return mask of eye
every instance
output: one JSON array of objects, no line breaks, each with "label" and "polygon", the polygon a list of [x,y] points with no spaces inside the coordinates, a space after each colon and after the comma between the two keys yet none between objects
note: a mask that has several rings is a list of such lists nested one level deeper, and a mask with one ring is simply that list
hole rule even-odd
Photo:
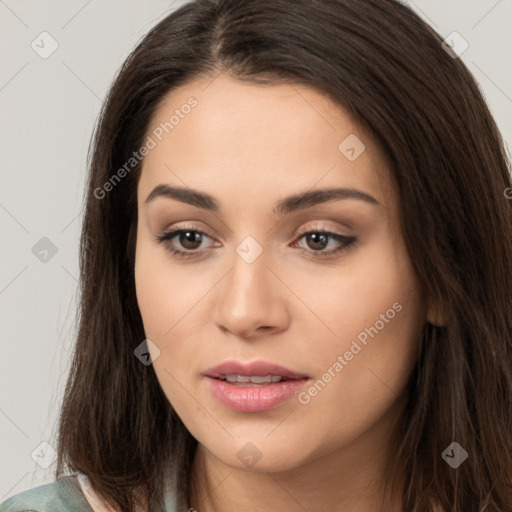
[{"label": "eye", "polygon": [[[211,247],[204,247],[202,244],[208,239],[213,240],[207,234],[200,230],[189,228],[181,228],[162,233],[153,238],[158,243],[164,244],[165,248],[174,256],[178,258],[189,258],[200,257],[207,251],[211,250]],[[293,242],[292,247],[299,247],[305,252],[318,258],[331,257],[352,246],[357,240],[353,237],[349,237],[336,233],[319,229],[304,232],[299,236],[299,242],[303,239],[307,246],[306,248],[298,242]],[[330,246],[335,245],[329,250],[324,250]]]},{"label": "eye", "polygon": [[164,244],[166,248],[170,253],[179,258],[188,258],[200,256],[203,251],[204,253],[204,248],[200,251],[197,249],[201,249],[201,245],[205,239],[211,239],[206,233],[192,228],[182,228],[163,233],[154,237],[156,242]]},{"label": "eye", "polygon": [[[328,257],[337,254],[353,245],[357,240],[353,237],[348,237],[340,234],[322,230],[311,230],[300,235],[299,240],[303,239],[307,246],[306,249],[295,241],[294,246],[302,247],[306,252],[313,253],[313,257]],[[334,247],[329,250],[325,250],[331,241],[334,242]]]}]

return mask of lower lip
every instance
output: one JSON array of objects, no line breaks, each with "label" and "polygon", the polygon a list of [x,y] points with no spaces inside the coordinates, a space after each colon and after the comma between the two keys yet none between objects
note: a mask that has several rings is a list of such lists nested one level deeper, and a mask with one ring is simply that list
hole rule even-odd
[{"label": "lower lip", "polygon": [[250,386],[234,385],[222,380],[206,377],[212,394],[224,405],[233,410],[241,412],[259,412],[269,410],[278,406],[290,398],[304,386],[308,379],[302,379],[290,380],[261,385]]}]

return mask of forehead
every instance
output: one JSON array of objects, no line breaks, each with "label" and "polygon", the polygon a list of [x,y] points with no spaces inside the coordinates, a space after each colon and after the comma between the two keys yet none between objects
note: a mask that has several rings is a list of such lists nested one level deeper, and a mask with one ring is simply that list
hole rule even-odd
[{"label": "forehead", "polygon": [[168,93],[153,116],[146,134],[153,139],[154,146],[144,159],[139,186],[139,195],[146,197],[154,186],[162,183],[177,184],[197,189],[207,189],[213,196],[234,198],[233,193],[247,201],[258,203],[263,197],[281,196],[280,191],[295,193],[316,187],[349,186],[368,191],[384,205],[392,191],[386,184],[386,162],[379,149],[371,138],[345,110],[319,91],[297,84],[277,84],[263,85],[241,82],[226,75],[216,77],[206,76],[178,88]]}]

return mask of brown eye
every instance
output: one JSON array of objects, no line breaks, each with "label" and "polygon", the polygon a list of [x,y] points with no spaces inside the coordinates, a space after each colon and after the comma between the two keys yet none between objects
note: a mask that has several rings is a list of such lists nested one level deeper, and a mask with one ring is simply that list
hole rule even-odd
[{"label": "brown eye", "polygon": [[[177,258],[198,258],[206,255],[212,248],[213,239],[203,232],[195,229],[187,228],[182,229],[178,229],[163,233],[154,237],[156,242],[163,245],[171,254]],[[206,246],[202,243],[207,241],[210,240],[210,247]]]},{"label": "brown eye", "polygon": [[178,239],[181,246],[185,249],[192,250],[197,249],[201,245],[203,234],[196,231],[182,231],[179,235]]},{"label": "brown eye", "polygon": [[292,245],[297,246],[307,253],[312,254],[316,257],[333,257],[342,251],[348,249],[356,242],[356,238],[342,235],[326,231],[319,230],[317,231],[311,231],[303,233],[299,238],[299,242],[296,242]]},{"label": "brown eye", "polygon": [[305,235],[306,242],[311,249],[316,250],[323,250],[327,246],[329,237],[325,233],[317,232],[312,232]]}]

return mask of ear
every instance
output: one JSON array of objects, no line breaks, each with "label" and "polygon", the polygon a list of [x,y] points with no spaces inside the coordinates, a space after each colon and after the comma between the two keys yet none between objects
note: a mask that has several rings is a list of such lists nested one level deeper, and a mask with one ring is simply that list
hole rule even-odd
[{"label": "ear", "polygon": [[437,301],[431,299],[427,301],[427,321],[434,326],[443,327],[447,325],[451,315],[451,311],[450,308],[439,300]]}]

